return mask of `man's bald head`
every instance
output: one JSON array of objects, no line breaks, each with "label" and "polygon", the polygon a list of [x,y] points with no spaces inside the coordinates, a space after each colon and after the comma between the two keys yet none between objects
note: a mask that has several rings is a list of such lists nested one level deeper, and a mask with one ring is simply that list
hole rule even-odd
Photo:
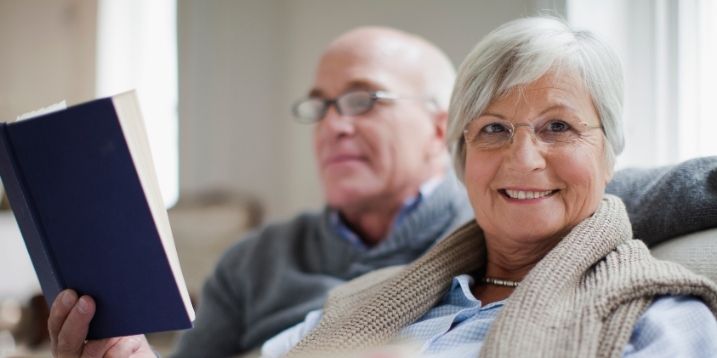
[{"label": "man's bald head", "polygon": [[422,95],[435,99],[441,110],[447,110],[448,105],[455,78],[455,69],[449,58],[436,46],[419,36],[388,27],[370,26],[357,28],[343,34],[330,43],[324,52],[319,63],[319,70],[329,62],[340,56],[349,56],[361,61],[374,64],[378,67],[393,71],[396,76],[402,76],[401,80],[410,83],[417,95]]}]

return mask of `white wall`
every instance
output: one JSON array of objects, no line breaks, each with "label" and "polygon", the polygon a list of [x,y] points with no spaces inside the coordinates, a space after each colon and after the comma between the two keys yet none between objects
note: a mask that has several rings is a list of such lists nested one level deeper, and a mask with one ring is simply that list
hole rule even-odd
[{"label": "white wall", "polygon": [[219,185],[256,194],[266,203],[270,218],[285,217],[303,208],[321,206],[322,199],[311,151],[311,127],[292,122],[289,109],[292,102],[303,95],[311,85],[315,62],[326,44],[341,33],[359,25],[389,25],[419,34],[440,45],[457,65],[482,36],[500,24],[514,18],[532,14],[544,6],[555,6],[564,10],[564,1],[543,0],[487,1],[386,0],[380,1],[336,0],[290,0],[199,1],[179,0],[180,139],[180,188],[186,192]]},{"label": "white wall", "polygon": [[96,1],[72,0],[0,0],[0,121],[14,120],[18,115],[66,99],[68,104],[74,104],[94,96]]}]

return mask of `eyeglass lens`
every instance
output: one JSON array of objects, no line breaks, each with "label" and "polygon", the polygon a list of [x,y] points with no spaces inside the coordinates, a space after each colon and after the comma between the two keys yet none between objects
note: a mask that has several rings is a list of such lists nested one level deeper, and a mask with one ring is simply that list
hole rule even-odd
[{"label": "eyeglass lens", "polygon": [[335,105],[338,113],[342,115],[353,116],[365,113],[372,109],[376,99],[373,93],[365,91],[352,91],[344,94],[333,99],[309,98],[296,103],[293,109],[294,115],[298,118],[310,122],[317,121],[323,118],[331,105]]}]

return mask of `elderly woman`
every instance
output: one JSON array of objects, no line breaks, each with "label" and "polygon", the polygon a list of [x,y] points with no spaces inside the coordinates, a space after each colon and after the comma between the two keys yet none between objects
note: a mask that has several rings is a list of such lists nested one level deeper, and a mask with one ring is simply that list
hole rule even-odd
[{"label": "elderly woman", "polygon": [[603,192],[613,173],[614,158],[624,148],[621,129],[622,81],[619,61],[610,49],[586,32],[575,32],[556,19],[531,18],[513,21],[495,30],[479,43],[460,68],[450,108],[449,139],[452,143],[456,173],[464,181],[476,218],[440,242],[411,266],[380,271],[360,278],[333,291],[323,312],[310,313],[305,322],[268,341],[263,353],[298,355],[358,351],[408,342],[409,355],[516,357],[716,356],[717,352],[717,284],[674,264],[653,259],[642,242],[634,239],[622,201]]}]

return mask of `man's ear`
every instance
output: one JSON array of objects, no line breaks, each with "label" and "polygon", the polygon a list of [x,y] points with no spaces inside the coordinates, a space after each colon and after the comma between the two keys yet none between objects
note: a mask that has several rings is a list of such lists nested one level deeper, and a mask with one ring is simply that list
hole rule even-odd
[{"label": "man's ear", "polygon": [[446,155],[447,151],[447,145],[446,138],[448,114],[446,110],[436,109],[430,113],[431,124],[430,122],[431,129],[431,137],[424,152],[426,156],[425,160],[432,162],[434,158],[442,157]]},{"label": "man's ear", "polygon": [[432,157],[439,157],[444,156],[447,152],[447,144],[446,139],[448,115],[447,111],[438,109],[432,115],[433,123],[431,123],[433,132],[430,151]]},{"label": "man's ear", "polygon": [[434,136],[438,141],[442,142],[442,146],[445,147],[446,143],[447,122],[448,118],[448,112],[443,110],[437,110],[433,115],[433,120]]}]

